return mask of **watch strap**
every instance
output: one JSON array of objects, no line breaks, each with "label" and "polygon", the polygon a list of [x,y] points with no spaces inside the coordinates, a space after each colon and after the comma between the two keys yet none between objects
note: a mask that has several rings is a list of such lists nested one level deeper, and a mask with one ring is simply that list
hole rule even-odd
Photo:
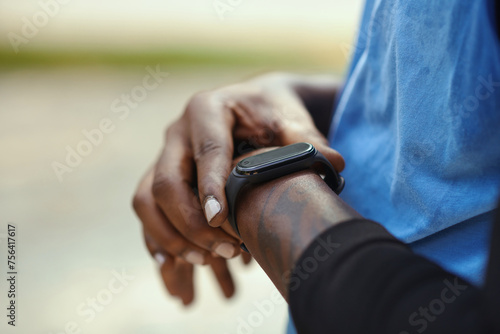
[{"label": "watch strap", "polygon": [[230,175],[226,183],[225,189],[227,202],[228,202],[228,211],[229,209],[228,219],[230,224],[239,237],[240,235],[239,230],[236,221],[236,205],[238,196],[241,189],[245,186],[251,182],[248,179],[234,174],[234,169]]},{"label": "watch strap", "polygon": [[324,173],[324,180],[329,186],[336,194],[340,194],[343,189],[345,185],[345,181],[343,177],[336,172],[333,166],[324,156],[321,152],[316,149],[316,153],[314,159],[314,163],[321,164],[323,168],[317,171]]},{"label": "watch strap", "polygon": [[[251,176],[240,175],[233,169],[230,174],[226,183],[225,191],[229,209],[228,218],[230,224],[239,237],[240,235],[236,220],[236,205],[239,193],[242,188],[251,183],[260,183],[303,170],[310,168],[314,169],[324,176],[323,179],[332,190],[337,194],[341,193],[345,183],[344,178],[337,173],[331,163],[326,159],[322,153],[315,149],[314,156],[305,161],[300,161],[276,168],[275,172],[280,174],[275,177],[265,173]],[[243,243],[241,248],[247,251]]]}]

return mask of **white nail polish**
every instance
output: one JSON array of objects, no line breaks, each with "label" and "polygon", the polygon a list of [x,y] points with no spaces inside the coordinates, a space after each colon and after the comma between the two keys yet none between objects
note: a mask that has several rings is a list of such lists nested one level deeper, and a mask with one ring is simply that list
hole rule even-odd
[{"label": "white nail polish", "polygon": [[154,256],[155,259],[160,267],[165,263],[166,259],[164,255],[160,253],[156,253]]},{"label": "white nail polish", "polygon": [[228,259],[233,257],[235,252],[235,248],[232,244],[224,242],[224,243],[219,244],[215,249],[214,251],[219,255],[224,258]]},{"label": "white nail polish", "polygon": [[189,251],[185,256],[185,260],[190,263],[195,264],[203,264],[204,260],[204,259],[203,255],[198,252],[194,251]]},{"label": "white nail polish", "polygon": [[212,196],[209,196],[205,202],[205,212],[206,218],[209,223],[214,217],[216,215],[220,212],[221,208],[221,206],[219,202]]}]

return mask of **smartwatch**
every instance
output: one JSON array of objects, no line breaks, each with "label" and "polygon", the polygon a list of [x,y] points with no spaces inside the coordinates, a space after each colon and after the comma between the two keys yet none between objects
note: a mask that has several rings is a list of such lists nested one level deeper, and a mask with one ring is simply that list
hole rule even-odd
[{"label": "smartwatch", "polygon": [[[308,143],[301,142],[279,148],[243,159],[239,162],[230,174],[226,184],[225,189],[229,212],[228,219],[235,232],[240,236],[239,230],[236,221],[236,204],[240,190],[247,185],[261,183],[275,179],[296,172],[310,168],[316,169],[331,189],[337,194],[341,192],[345,183],[343,178],[335,170],[329,161],[312,145]],[[242,247],[245,251],[247,249],[242,243]]]}]

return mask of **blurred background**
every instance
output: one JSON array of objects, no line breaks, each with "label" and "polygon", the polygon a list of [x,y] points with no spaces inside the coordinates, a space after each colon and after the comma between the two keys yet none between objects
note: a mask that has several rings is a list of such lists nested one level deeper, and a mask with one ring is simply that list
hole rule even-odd
[{"label": "blurred background", "polygon": [[[16,327],[8,326],[6,316],[1,314],[0,333],[27,333],[283,333],[286,324],[287,306],[255,262],[246,268],[237,258],[230,263],[238,287],[234,299],[225,301],[209,269],[199,267],[196,272],[196,302],[188,308],[168,296],[161,282],[156,266],[143,246],[141,227],[130,207],[131,197],[140,178],[159,152],[165,127],[180,115],[187,100],[194,92],[239,81],[254,75],[275,70],[343,75],[350,57],[363,0],[272,0],[141,0],[0,0],[0,187],[0,269],[4,278],[8,270],[6,234],[8,223],[16,225],[17,305]],[[85,137],[84,132],[98,128],[106,118],[112,125],[97,144],[87,148],[86,155],[61,174],[54,172],[54,164],[64,164],[69,150],[76,150]],[[112,107],[114,101],[142,86],[144,77],[157,68],[166,73],[155,89],[147,90],[126,113],[114,113]],[[0,295],[6,296],[8,289],[6,279],[0,280]],[[6,310],[8,299],[1,297],[1,309]]]}]

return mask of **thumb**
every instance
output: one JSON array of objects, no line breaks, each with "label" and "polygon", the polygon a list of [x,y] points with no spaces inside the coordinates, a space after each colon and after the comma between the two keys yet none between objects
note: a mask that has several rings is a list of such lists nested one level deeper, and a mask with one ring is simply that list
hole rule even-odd
[{"label": "thumb", "polygon": [[341,154],[337,151],[329,146],[330,145],[320,144],[316,144],[312,142],[311,142],[324,156],[333,166],[337,172],[340,172],[344,170],[345,166],[345,161]]}]

